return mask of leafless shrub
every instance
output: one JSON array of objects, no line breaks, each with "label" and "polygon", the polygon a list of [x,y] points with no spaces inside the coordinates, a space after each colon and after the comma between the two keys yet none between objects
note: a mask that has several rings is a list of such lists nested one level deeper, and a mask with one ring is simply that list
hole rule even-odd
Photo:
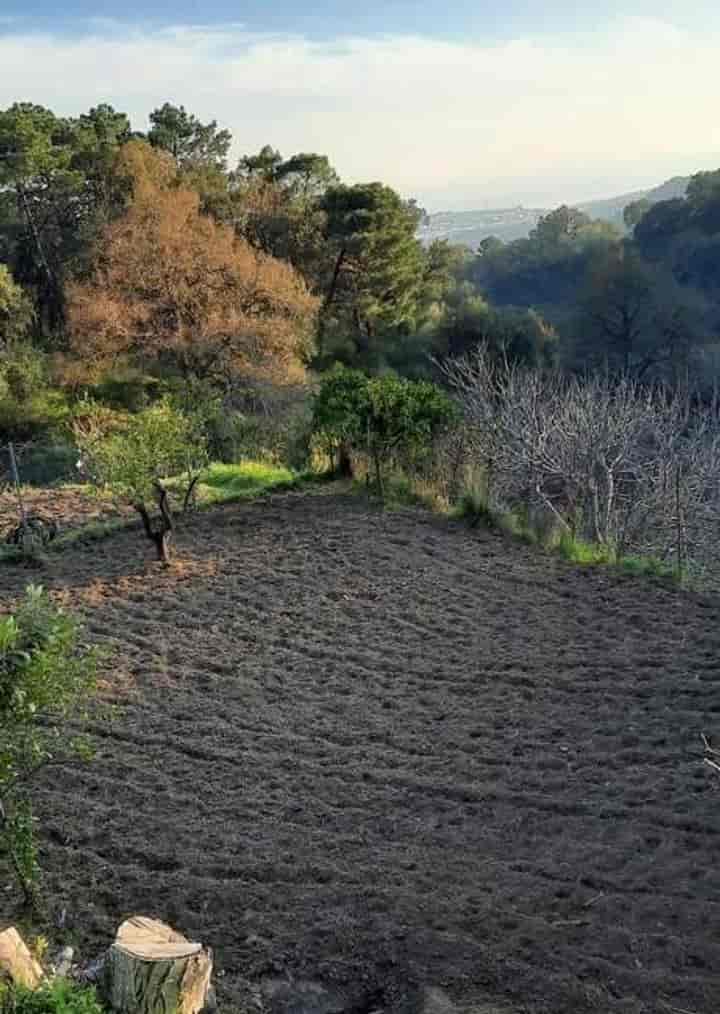
[{"label": "leafless shrub", "polygon": [[688,397],[641,385],[635,381],[597,376],[587,379],[569,378],[558,373],[546,374],[492,361],[481,348],[470,356],[443,364],[444,374],[464,408],[466,423],[471,433],[467,445],[475,466],[483,472],[490,507],[501,512],[522,507],[532,517],[542,517],[573,537],[595,542],[619,555],[638,554],[653,556],[684,570],[690,563],[720,577],[720,551],[716,548],[720,525],[720,427],[714,411],[694,405]]}]

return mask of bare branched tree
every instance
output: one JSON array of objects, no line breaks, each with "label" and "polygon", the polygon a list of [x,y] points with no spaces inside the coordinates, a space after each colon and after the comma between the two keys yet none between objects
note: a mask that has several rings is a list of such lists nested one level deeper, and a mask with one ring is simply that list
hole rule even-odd
[{"label": "bare branched tree", "polygon": [[635,380],[597,376],[585,379],[542,373],[507,364],[499,364],[480,349],[467,357],[442,364],[443,373],[463,406],[469,433],[469,452],[484,475],[489,505],[500,512],[524,507],[533,516],[544,515],[546,521],[576,537],[594,541],[620,556],[630,554],[652,555],[684,571],[689,564],[720,574],[720,551],[716,548],[720,531],[720,428],[716,411],[694,404],[687,394],[673,394],[660,387],[649,387]]}]

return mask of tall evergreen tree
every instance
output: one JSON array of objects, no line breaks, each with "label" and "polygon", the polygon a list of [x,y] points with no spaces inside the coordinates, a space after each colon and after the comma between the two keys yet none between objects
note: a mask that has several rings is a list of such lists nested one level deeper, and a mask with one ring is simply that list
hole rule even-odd
[{"label": "tall evergreen tree", "polygon": [[324,342],[331,330],[350,338],[361,362],[371,354],[379,334],[387,331],[412,329],[415,323],[421,294],[425,261],[422,247],[416,236],[419,213],[415,207],[404,202],[394,190],[378,182],[351,186],[334,186],[327,191],[320,205],[326,216],[325,236],[333,251],[333,259],[328,268],[324,289],[320,323],[319,347],[322,355]]}]

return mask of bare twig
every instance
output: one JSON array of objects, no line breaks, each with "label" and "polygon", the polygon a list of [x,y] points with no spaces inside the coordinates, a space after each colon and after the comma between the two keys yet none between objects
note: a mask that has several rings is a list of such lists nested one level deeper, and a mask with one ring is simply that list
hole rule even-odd
[{"label": "bare twig", "polygon": [[704,733],[701,733],[701,738],[706,752],[712,754],[716,755],[720,755],[720,751],[714,749],[711,746],[708,739]]}]

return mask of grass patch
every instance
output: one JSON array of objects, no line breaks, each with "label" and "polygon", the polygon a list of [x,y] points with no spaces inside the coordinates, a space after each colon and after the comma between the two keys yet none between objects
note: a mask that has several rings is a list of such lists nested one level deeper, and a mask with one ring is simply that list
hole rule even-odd
[{"label": "grass patch", "polygon": [[257,461],[246,461],[238,464],[213,463],[203,476],[197,487],[198,504],[202,506],[228,502],[255,497],[273,490],[293,488],[308,479],[308,475],[294,473],[286,468]]},{"label": "grass patch", "polygon": [[569,562],[584,566],[605,566],[617,564],[617,557],[609,547],[587,542],[577,538],[568,532],[563,532],[559,540],[554,547],[560,556]]},{"label": "grass patch", "polygon": [[646,557],[628,556],[620,559],[617,564],[623,571],[633,576],[642,576],[675,581],[681,581],[677,568],[672,567],[665,562],[654,557]]},{"label": "grass patch", "polygon": [[482,488],[474,483],[466,487],[459,500],[451,512],[452,516],[464,521],[472,528],[480,526],[491,530],[504,532],[512,538],[530,545],[539,546],[550,552],[555,553],[568,562],[578,566],[614,568],[634,577],[647,577],[684,584],[687,575],[680,574],[677,568],[655,557],[644,557],[633,555],[619,557],[612,547],[590,542],[577,538],[567,531],[560,534],[536,530],[529,522],[526,513],[522,511],[499,512],[491,508]]}]

